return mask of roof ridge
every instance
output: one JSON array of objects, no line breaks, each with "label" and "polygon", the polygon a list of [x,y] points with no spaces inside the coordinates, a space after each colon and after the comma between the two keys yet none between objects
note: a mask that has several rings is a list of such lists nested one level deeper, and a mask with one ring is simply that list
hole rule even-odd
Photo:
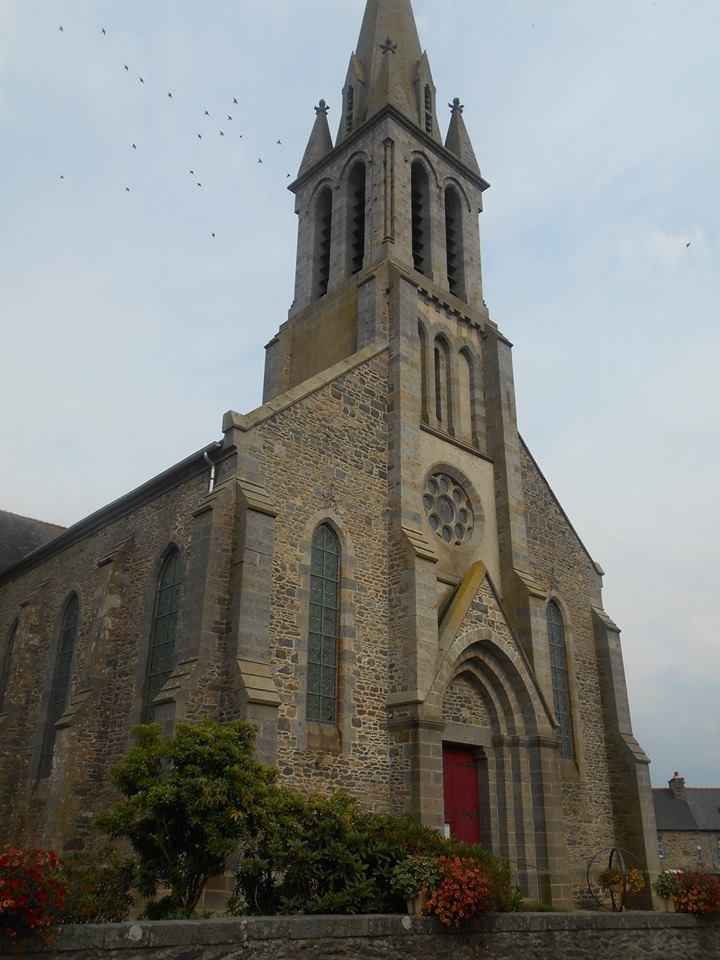
[{"label": "roof ridge", "polygon": [[4,514],[10,516],[23,520],[27,520],[36,523],[40,523],[47,526],[57,527],[61,529],[67,529],[66,525],[55,523],[51,521],[42,520],[37,517],[33,517],[11,511],[10,510],[0,509],[0,514]]}]

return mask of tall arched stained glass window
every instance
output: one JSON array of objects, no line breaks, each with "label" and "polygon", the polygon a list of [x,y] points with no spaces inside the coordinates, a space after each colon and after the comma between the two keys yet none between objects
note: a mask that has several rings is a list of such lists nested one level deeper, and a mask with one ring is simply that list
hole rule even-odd
[{"label": "tall arched stained glass window", "polygon": [[183,574],[180,554],[177,548],[172,548],[165,557],[158,580],[147,669],[143,715],[143,722],[151,722],[153,718],[153,700],[168,680],[175,666],[175,654],[178,618],[182,588]]},{"label": "tall arched stained glass window", "polygon": [[560,727],[561,743],[561,758],[566,759],[574,759],[575,753],[570,688],[565,626],[563,616],[558,604],[553,601],[547,606],[547,621],[550,650],[550,659],[555,710]]},{"label": "tall arched stained glass window", "polygon": [[39,778],[45,778],[50,775],[56,739],[56,725],[67,708],[71,682],[74,653],[79,624],[79,603],[77,595],[73,594],[65,604],[61,624],[58,648],[47,711],[46,725],[39,766]]},{"label": "tall arched stained glass window", "polygon": [[334,725],[337,721],[337,684],[340,601],[341,548],[338,536],[329,524],[322,524],[315,532],[312,543],[310,613],[308,656],[307,721]]},{"label": "tall arched stained glass window", "polygon": [[2,656],[0,671],[0,714],[4,709],[6,696],[10,678],[10,673],[15,642],[18,626],[17,619],[13,624],[8,635],[4,652]]}]

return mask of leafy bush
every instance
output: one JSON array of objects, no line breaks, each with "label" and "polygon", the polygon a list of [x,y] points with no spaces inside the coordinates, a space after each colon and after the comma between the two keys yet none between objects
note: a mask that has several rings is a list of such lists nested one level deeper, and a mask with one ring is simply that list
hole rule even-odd
[{"label": "leafy bush", "polygon": [[392,877],[392,891],[408,900],[416,897],[423,892],[431,892],[439,884],[441,877],[441,871],[438,859],[431,857],[419,857],[415,856],[403,860],[395,867]]},{"label": "leafy bush", "polygon": [[395,881],[396,868],[410,857],[433,859],[463,855],[484,872],[488,882],[490,909],[507,910],[513,898],[509,867],[482,849],[444,840],[438,833],[422,826],[411,818],[395,818],[361,812],[356,801],[343,795],[307,798],[291,791],[278,789],[253,840],[245,846],[236,876],[236,893],[230,905],[230,911],[270,915],[278,913],[404,913],[407,895]]},{"label": "leafy bush", "polygon": [[141,726],[136,731],[137,743],[113,771],[113,781],[125,798],[97,822],[113,838],[128,838],[138,858],[137,883],[142,894],[153,899],[161,886],[169,890],[169,896],[149,908],[149,914],[191,916],[208,880],[224,871],[227,858],[240,847],[249,846],[267,818],[266,807],[271,803],[276,773],[254,759],[255,727],[241,722],[225,724],[206,722],[196,725],[179,725],[173,738],[163,738],[159,726]]},{"label": "leafy bush", "polygon": [[670,900],[678,893],[678,872],[667,870],[659,874],[654,886],[657,894],[662,900]]},{"label": "leafy bush", "polygon": [[489,880],[475,860],[464,860],[456,858],[444,858],[440,861],[441,881],[426,904],[426,914],[437,917],[444,926],[457,926],[489,910],[491,904]]},{"label": "leafy bush", "polygon": [[87,924],[124,922],[129,917],[134,901],[131,891],[134,883],[136,865],[132,859],[124,858],[111,846],[91,853],[76,854],[63,859],[61,873],[66,892],[63,919],[64,924]]},{"label": "leafy bush", "polygon": [[59,857],[53,852],[41,851],[25,851],[8,847],[0,855],[0,936],[13,940],[34,934],[45,934],[60,921],[63,909],[65,893],[61,878]]},{"label": "leafy bush", "polygon": [[697,872],[684,872],[677,875],[676,879],[677,887],[673,896],[675,907],[678,912],[700,915],[715,914],[720,913],[720,877]]}]

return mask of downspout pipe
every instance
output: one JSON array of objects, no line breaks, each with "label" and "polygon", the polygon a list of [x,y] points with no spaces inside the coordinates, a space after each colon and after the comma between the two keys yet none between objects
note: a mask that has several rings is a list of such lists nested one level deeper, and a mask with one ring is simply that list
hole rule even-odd
[{"label": "downspout pipe", "polygon": [[[210,471],[208,491],[208,495],[214,493],[216,482],[216,465],[212,459],[210,458],[209,451],[205,451],[203,455],[205,461],[209,467]],[[219,440],[212,449],[217,450],[223,448],[223,443]]]}]

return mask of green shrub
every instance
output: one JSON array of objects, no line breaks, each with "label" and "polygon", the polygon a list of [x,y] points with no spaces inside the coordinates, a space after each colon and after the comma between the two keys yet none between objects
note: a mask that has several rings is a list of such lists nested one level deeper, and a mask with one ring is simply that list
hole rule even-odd
[{"label": "green shrub", "polygon": [[89,924],[122,922],[128,919],[134,900],[131,892],[135,877],[135,862],[131,859],[122,857],[112,846],[97,851],[67,856],[62,860],[61,877],[66,890],[63,917],[64,924]]},{"label": "green shrub", "polygon": [[254,914],[297,913],[320,914],[398,913],[406,910],[406,895],[394,881],[397,866],[411,857],[435,859],[460,856],[480,866],[488,880],[490,910],[508,910],[512,901],[510,868],[481,848],[446,841],[436,832],[422,826],[411,818],[397,818],[361,812],[356,801],[343,795],[306,798],[291,791],[278,789],[252,841],[245,845],[236,876],[236,891],[229,910]]},{"label": "green shrub", "polygon": [[408,900],[415,898],[421,893],[431,891],[439,884],[441,877],[441,871],[438,859],[434,857],[424,857],[412,856],[402,861],[395,867],[392,877],[392,891]]},{"label": "green shrub", "polygon": [[142,895],[155,899],[161,886],[169,891],[169,898],[147,909],[165,915],[191,916],[208,880],[224,871],[227,858],[239,848],[249,844],[266,818],[266,808],[274,797],[276,772],[258,763],[254,757],[255,727],[239,722],[224,725],[206,721],[197,725],[179,725],[173,738],[164,738],[158,726],[143,726],[136,729],[137,743],[113,771],[113,781],[124,797],[108,814],[98,819],[98,825],[113,837],[128,839],[138,859],[137,882]]}]

